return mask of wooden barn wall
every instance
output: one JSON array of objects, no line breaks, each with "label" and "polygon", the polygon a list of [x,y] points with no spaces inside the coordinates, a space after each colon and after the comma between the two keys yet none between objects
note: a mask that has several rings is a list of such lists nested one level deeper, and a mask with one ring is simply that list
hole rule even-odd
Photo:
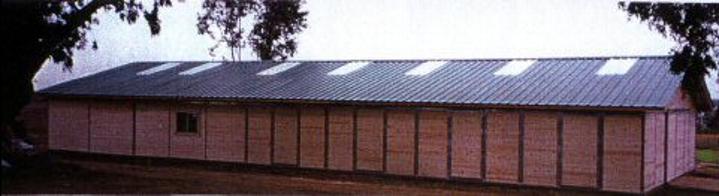
[{"label": "wooden barn wall", "polygon": [[483,158],[482,147],[483,142],[482,113],[477,111],[458,111],[453,113],[452,118],[451,168],[451,175],[454,177],[482,179],[482,162]]},{"label": "wooden barn wall", "polygon": [[271,164],[271,149],[272,108],[268,107],[250,107],[246,110],[248,111],[247,124],[247,163],[267,165]]},{"label": "wooden barn wall", "polygon": [[157,103],[137,103],[135,113],[135,155],[157,157],[165,157],[169,156],[169,142],[170,134],[174,132],[170,128],[170,119],[169,104]]},{"label": "wooden barn wall", "polygon": [[583,187],[594,188],[598,187],[598,182],[597,177],[598,169],[597,164],[599,152],[599,130],[600,118],[594,114],[587,114],[565,113],[562,118],[563,119],[562,134],[562,168],[561,185],[566,186]]},{"label": "wooden barn wall", "polygon": [[625,192],[640,192],[642,169],[642,116],[636,115],[608,115],[604,117],[604,123],[603,166],[602,164],[603,177],[602,186],[603,190]]},{"label": "wooden barn wall", "polygon": [[133,155],[133,105],[128,102],[118,102],[96,101],[90,105],[90,152],[109,154],[128,155]]},{"label": "wooden barn wall", "polygon": [[665,177],[665,153],[665,115],[663,111],[656,112],[647,112],[645,115],[645,124],[644,147],[645,151],[644,156],[644,190],[650,190],[663,184]]},{"label": "wooden barn wall", "polygon": [[[205,137],[205,121],[206,119],[204,106],[191,104],[179,104],[171,106],[170,119],[170,129],[172,132],[170,135],[170,156],[177,158],[195,159],[202,160],[206,158]],[[177,132],[177,112],[187,112],[199,114],[198,123],[198,133],[181,133]]]},{"label": "wooden barn wall", "polygon": [[208,160],[212,160],[232,162],[239,162],[244,161],[245,135],[245,110],[236,106],[209,106],[206,110],[206,121],[207,125],[206,136],[206,151]]},{"label": "wooden barn wall", "polygon": [[301,108],[300,119],[300,166],[308,168],[325,168],[325,124],[325,112],[324,108],[314,107]]},{"label": "wooden barn wall", "polygon": [[521,173],[520,158],[520,112],[510,111],[494,111],[489,113],[487,117],[486,160],[486,177],[488,181],[504,183],[517,183],[520,181],[519,177]]},{"label": "wooden barn wall", "polygon": [[525,112],[524,125],[523,154],[523,183],[532,185],[545,186],[557,186],[558,174],[557,168],[559,149],[558,139],[559,141],[558,125],[560,114],[549,112]]},{"label": "wooden barn wall", "polygon": [[356,170],[377,171],[383,171],[384,159],[383,153],[384,151],[384,142],[383,138],[385,138],[384,129],[384,121],[383,119],[384,111],[379,109],[358,109],[356,122],[357,126],[356,138],[357,142],[356,149]]},{"label": "wooden barn wall", "polygon": [[695,156],[694,138],[695,138],[695,113],[691,111],[672,111],[668,112],[667,126],[668,130],[667,155],[667,182],[695,168],[694,160]]},{"label": "wooden barn wall", "polygon": [[415,111],[409,110],[388,110],[385,119],[387,122],[386,132],[387,134],[386,138],[387,144],[386,155],[385,159],[386,163],[386,173],[398,175],[414,175],[416,167],[415,156],[415,136],[416,132],[415,127]]},{"label": "wooden barn wall", "polygon": [[59,150],[78,151],[83,152],[88,150],[89,144],[89,102],[85,101],[57,100],[50,99],[48,106],[48,144],[50,149]]},{"label": "wooden barn wall", "polygon": [[419,111],[418,126],[418,145],[417,149],[418,161],[417,165],[418,169],[417,175],[427,177],[444,178],[448,178],[448,158],[449,146],[448,148],[449,126],[448,122],[450,116],[448,112],[438,111]]},{"label": "wooden barn wall", "polygon": [[327,140],[328,144],[328,161],[328,168],[334,170],[347,170],[345,171],[353,170],[353,163],[354,155],[353,157],[354,143],[354,110],[351,108],[330,108],[328,116],[328,131],[329,131]]},{"label": "wooden barn wall", "polygon": [[273,161],[278,164],[297,165],[298,143],[298,129],[299,117],[296,109],[287,107],[280,107],[275,110],[274,135],[274,140]]},{"label": "wooden barn wall", "polygon": [[[652,111],[645,113],[578,112],[502,110],[458,110],[415,108],[409,109],[361,107],[324,107],[257,105],[220,105],[204,103],[177,103],[82,101],[51,100],[49,109],[50,147],[58,150],[89,151],[100,153],[210,160],[267,165],[274,164],[344,171],[363,171],[396,175],[451,179],[465,179],[490,182],[556,187],[560,186],[579,187],[633,193],[650,190],[694,168],[693,129],[694,113],[688,110]],[[176,133],[176,113],[182,111],[199,113],[199,134]]]}]

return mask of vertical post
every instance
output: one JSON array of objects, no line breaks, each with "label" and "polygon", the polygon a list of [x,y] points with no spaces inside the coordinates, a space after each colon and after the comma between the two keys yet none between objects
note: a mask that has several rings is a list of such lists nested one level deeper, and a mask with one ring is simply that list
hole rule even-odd
[{"label": "vertical post", "polygon": [[603,189],[603,173],[604,145],[604,113],[599,113],[598,116],[598,127],[597,152],[598,156],[597,163],[597,179],[598,189]]},{"label": "vertical post", "polygon": [[302,111],[301,107],[298,107],[296,113],[297,113],[296,126],[296,164],[299,168],[301,165],[301,119]]},{"label": "vertical post", "polygon": [[176,102],[169,102],[167,106],[168,106],[168,122],[167,141],[167,156],[170,157],[171,155],[171,142],[172,138],[171,135],[173,131],[172,129],[173,119],[172,120],[174,109],[174,103]]},{"label": "vertical post", "polygon": [[420,110],[418,109],[414,111],[414,171],[413,171],[415,176],[418,175],[419,167],[419,138],[420,130],[419,125],[420,127]]},{"label": "vertical post", "polygon": [[480,174],[482,181],[486,181],[487,159],[487,116],[489,115],[489,111],[485,110],[482,110],[481,113],[481,155]]},{"label": "vertical post", "polygon": [[640,192],[643,192],[645,189],[645,172],[646,174],[645,167],[645,158],[646,152],[645,154],[646,146],[646,132],[645,128],[646,128],[645,124],[647,115],[648,114],[644,113],[641,116],[641,147],[640,176]]},{"label": "vertical post", "polygon": [[91,131],[92,121],[91,110],[92,104],[94,100],[92,100],[88,102],[87,109],[87,117],[88,121],[87,128],[87,152],[92,152],[91,145],[91,136],[92,132]]},{"label": "vertical post", "polygon": [[563,136],[564,128],[564,113],[559,111],[557,119],[557,161],[556,165],[557,165],[556,171],[557,169],[557,174],[556,178],[557,182],[557,186],[562,186],[563,162],[563,144],[564,140]]},{"label": "vertical post", "polygon": [[270,129],[270,165],[273,165],[275,161],[274,160],[275,142],[276,122],[276,114],[275,107],[272,107],[270,110],[271,115],[270,120],[271,124]]},{"label": "vertical post", "polygon": [[447,151],[447,177],[451,179],[452,171],[452,155],[453,129],[453,118],[454,112],[452,111],[448,111],[447,114],[448,115],[447,120],[447,147],[446,145]]},{"label": "vertical post", "polygon": [[133,99],[132,101],[132,141],[132,155],[136,155],[136,129],[137,119],[136,114],[137,106],[135,101]]},{"label": "vertical post", "polygon": [[665,130],[664,139],[664,183],[667,183],[669,178],[668,175],[668,164],[669,162],[668,157],[668,153],[669,127],[669,113],[670,112],[666,111],[664,113],[664,132]]},{"label": "vertical post", "polygon": [[385,109],[383,109],[383,114],[382,112],[383,118],[383,131],[382,142],[383,148],[382,153],[383,161],[382,166],[382,170],[385,174],[387,171],[387,145],[388,147],[387,140],[388,142],[387,135],[388,131],[387,114],[387,110]]},{"label": "vertical post", "polygon": [[207,103],[202,106],[204,106],[201,111],[200,109],[201,114],[199,115],[200,119],[202,122],[202,127],[200,131],[199,132],[201,137],[203,137],[204,155],[204,159],[206,160],[208,159],[207,152],[207,137],[208,139],[207,123],[208,115],[207,110],[209,106],[209,104]]},{"label": "vertical post", "polygon": [[324,168],[327,169],[329,165],[329,138],[330,140],[329,133],[329,110],[326,106],[324,109]]},{"label": "vertical post", "polygon": [[519,122],[518,120],[519,126],[519,149],[518,147],[519,152],[518,171],[518,181],[521,183],[525,182],[524,181],[524,150],[525,120],[525,112],[523,111],[519,111]]},{"label": "vertical post", "polygon": [[245,124],[245,132],[244,136],[245,140],[244,147],[244,159],[245,163],[249,162],[249,127],[250,121],[249,123],[250,109],[247,107],[245,107],[245,114],[244,118]]},{"label": "vertical post", "polygon": [[357,117],[358,109],[355,107],[353,110],[352,119],[353,117],[353,134],[352,155],[353,159],[352,166],[353,171],[356,171],[357,169],[358,141],[358,129],[357,125],[358,125],[357,121]]}]

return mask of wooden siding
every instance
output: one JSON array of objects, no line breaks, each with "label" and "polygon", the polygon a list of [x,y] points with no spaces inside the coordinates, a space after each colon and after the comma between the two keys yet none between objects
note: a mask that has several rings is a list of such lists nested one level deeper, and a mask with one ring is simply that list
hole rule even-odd
[{"label": "wooden siding", "polygon": [[558,113],[542,112],[527,112],[525,115],[524,147],[523,178],[525,184],[544,186],[557,186],[557,156],[559,148],[558,143],[559,138],[557,129]]},{"label": "wooden siding", "polygon": [[389,110],[387,113],[387,136],[386,168],[386,172],[390,174],[403,175],[414,175],[415,161],[415,115],[414,111],[408,110]]},{"label": "wooden siding", "polygon": [[358,170],[378,171],[382,171],[384,162],[383,157],[383,153],[384,149],[383,144],[383,139],[385,136],[383,132],[383,111],[374,109],[359,109],[357,113],[357,161],[356,166]]},{"label": "wooden siding", "polygon": [[207,126],[207,146],[206,151],[208,160],[213,160],[235,162],[239,162],[244,161],[245,157],[244,153],[245,151],[245,112],[244,108],[241,108],[233,106],[212,106],[207,108],[206,118]]},{"label": "wooden siding", "polygon": [[487,153],[486,157],[487,171],[486,177],[488,181],[508,183],[517,183],[519,180],[519,164],[520,138],[519,121],[520,113],[516,112],[500,111],[497,111],[488,113],[487,122]]},{"label": "wooden siding", "polygon": [[447,158],[448,148],[448,112],[430,111],[423,111],[419,113],[418,141],[418,175],[427,177],[444,178],[448,178],[448,162]]},{"label": "wooden siding", "polygon": [[328,123],[329,127],[328,140],[328,168],[335,170],[346,170],[348,171],[353,169],[353,146],[354,138],[353,111],[351,108],[334,108],[329,110]]},{"label": "wooden siding", "polygon": [[641,167],[642,163],[641,151],[642,139],[642,116],[636,115],[607,115],[604,119],[604,136],[603,170],[603,190],[625,192],[640,192],[640,181],[642,173]]},{"label": "wooden siding", "polygon": [[139,103],[136,105],[135,124],[135,154],[140,156],[163,157],[169,156],[169,140],[171,132],[170,127],[170,119],[169,104],[157,103]]},{"label": "wooden siding", "polygon": [[644,156],[644,190],[650,190],[663,184],[664,180],[665,153],[665,116],[663,111],[656,112],[649,112],[645,114],[645,128],[644,147],[645,151]]},{"label": "wooden siding", "polygon": [[323,108],[303,108],[300,117],[301,121],[300,126],[300,166],[308,168],[324,168],[325,162],[325,112]]},{"label": "wooden siding", "polygon": [[590,114],[565,114],[563,117],[563,133],[562,137],[563,143],[562,158],[562,185],[569,186],[596,188],[598,184],[597,177],[598,141],[598,133],[599,129],[598,124],[598,116]]},{"label": "wooden siding", "polygon": [[[86,151],[89,147],[96,153],[146,156],[225,161],[267,165],[272,164],[293,165],[308,168],[348,171],[370,171],[394,175],[460,179],[539,186],[564,186],[594,188],[609,191],[637,193],[650,190],[694,168],[693,130],[695,112],[688,110],[651,111],[644,113],[545,112],[541,111],[501,110],[473,111],[469,110],[352,108],[348,107],[258,106],[139,102],[135,104],[124,102],[94,101],[88,102],[51,100],[49,109],[50,139],[51,149],[78,151]],[[176,114],[180,111],[199,113],[199,134],[176,133]]]},{"label": "wooden siding", "polygon": [[474,111],[462,111],[460,112],[454,112],[452,120],[452,149],[451,160],[452,175],[457,177],[481,179],[482,172],[481,168],[482,158],[482,113]]},{"label": "wooden siding", "polygon": [[89,142],[89,102],[85,101],[55,100],[49,100],[48,119],[48,139],[50,149],[61,150],[78,151],[83,152],[88,150]]},{"label": "wooden siding", "polygon": [[298,141],[298,118],[297,109],[282,107],[275,110],[275,124],[274,143],[273,141],[274,149],[273,158],[275,163],[293,165],[297,165]]},{"label": "wooden siding", "polygon": [[[180,158],[195,159],[201,160],[205,159],[205,122],[204,105],[186,104],[178,104],[172,106],[170,123],[171,127],[170,142],[170,157]],[[199,114],[198,123],[198,133],[181,133],[177,132],[177,112],[191,112]]]},{"label": "wooden siding", "polygon": [[255,164],[269,165],[271,161],[270,157],[271,145],[270,146],[271,140],[271,108],[261,107],[250,107],[248,110],[248,130],[247,137],[248,143],[247,148],[247,162]]},{"label": "wooden siding", "polygon": [[129,155],[133,155],[133,107],[131,103],[127,102],[114,102],[96,101],[91,104],[90,108],[90,152],[108,154]]}]

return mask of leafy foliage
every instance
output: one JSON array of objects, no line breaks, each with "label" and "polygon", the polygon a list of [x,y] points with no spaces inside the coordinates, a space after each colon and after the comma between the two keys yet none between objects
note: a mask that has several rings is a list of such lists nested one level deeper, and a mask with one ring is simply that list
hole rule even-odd
[{"label": "leafy foliage", "polygon": [[708,104],[704,100],[708,97],[708,93],[704,87],[704,77],[708,74],[710,69],[717,69],[717,58],[719,54],[719,4],[679,3],[656,3],[636,2],[628,3],[620,2],[619,7],[629,13],[629,15],[649,24],[652,29],[675,41],[677,44],[671,51],[673,55],[671,65],[671,72],[675,74],[683,74],[682,87],[688,91],[694,102],[701,109],[708,109]]},{"label": "leafy foliage", "polygon": [[299,11],[303,2],[298,0],[206,0],[202,3],[204,12],[199,15],[197,25],[199,34],[205,34],[216,40],[217,44],[210,49],[210,54],[214,55],[215,49],[222,45],[227,46],[231,51],[232,60],[238,60],[240,55],[239,52],[245,45],[243,41],[245,31],[242,27],[242,18],[250,15],[254,15],[255,23],[249,35],[249,43],[256,54],[263,60],[285,59],[295,53],[297,44],[293,36],[300,32],[307,27],[305,18],[307,12]]},{"label": "leafy foliage", "polygon": [[[32,79],[48,58],[57,63],[62,63],[69,71],[73,65],[73,51],[90,47],[94,49],[98,47],[97,43],[86,38],[87,32],[91,30],[92,26],[100,23],[96,15],[101,10],[115,13],[120,19],[128,24],[135,24],[141,16],[146,20],[152,35],[159,34],[161,30],[160,9],[174,5],[172,0],[2,0],[0,10],[1,32],[6,36],[0,36],[2,46],[3,70],[0,74],[1,94],[0,105],[0,133],[29,101],[33,93]],[[204,0],[202,12],[198,18],[198,33],[208,35],[229,47],[239,49],[242,45],[242,30],[240,19],[253,12],[262,19],[258,24],[272,33],[277,28],[279,33],[259,34],[253,37],[274,45],[268,47],[252,44],[261,51],[283,58],[294,53],[296,44],[291,36],[301,31],[306,25],[304,24],[306,12],[298,12],[302,2],[291,0]],[[288,25],[290,26],[272,27],[267,25]],[[215,27],[221,31],[214,32]]]},{"label": "leafy foliage", "polygon": [[[38,11],[44,18],[46,22],[39,21],[38,26],[42,29],[38,39],[46,43],[52,60],[57,63],[63,62],[67,68],[71,68],[73,64],[73,49],[85,49],[89,42],[85,36],[93,24],[96,25],[100,22],[96,17],[95,13],[100,9],[104,9],[108,11],[114,11],[120,19],[130,24],[134,24],[140,16],[144,16],[153,35],[158,34],[160,30],[159,8],[173,5],[171,0],[155,0],[150,11],[146,9],[142,2],[135,0],[97,0],[93,1],[81,0],[75,1],[56,1],[42,2],[38,3],[39,10]],[[92,48],[95,49],[98,47],[96,42],[92,40]]]},{"label": "leafy foliage", "polygon": [[299,1],[278,1],[268,0],[263,2],[263,6],[256,18],[258,22],[251,31],[250,40],[250,44],[261,59],[265,60],[276,59],[278,58],[283,60],[295,53],[297,44],[293,35],[299,33],[307,26],[305,17],[308,13],[299,11],[301,2]]}]

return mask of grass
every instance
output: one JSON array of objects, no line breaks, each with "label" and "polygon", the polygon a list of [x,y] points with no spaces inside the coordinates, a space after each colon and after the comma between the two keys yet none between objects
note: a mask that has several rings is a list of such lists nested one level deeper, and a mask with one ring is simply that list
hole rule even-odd
[{"label": "grass", "polygon": [[697,151],[697,158],[700,162],[704,162],[711,163],[719,164],[719,150],[709,149],[702,149]]}]

